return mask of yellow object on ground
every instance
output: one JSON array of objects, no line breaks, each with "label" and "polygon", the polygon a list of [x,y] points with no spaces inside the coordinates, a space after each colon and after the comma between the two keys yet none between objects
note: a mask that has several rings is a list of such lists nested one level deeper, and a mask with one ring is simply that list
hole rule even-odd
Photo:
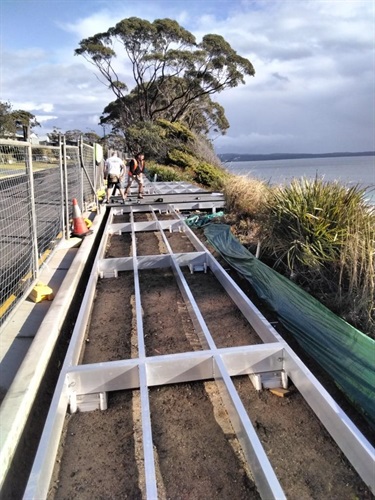
[{"label": "yellow object on ground", "polygon": [[36,303],[46,300],[50,301],[54,299],[53,291],[50,287],[41,282],[37,282],[33,289],[29,295],[29,299]]},{"label": "yellow object on ground", "polygon": [[106,192],[105,189],[99,189],[97,192],[97,196],[99,200],[100,200],[106,196]]},{"label": "yellow object on ground", "polygon": [[86,218],[85,217],[84,222],[85,222],[88,229],[90,229],[90,228],[92,225],[92,221],[90,219]]}]

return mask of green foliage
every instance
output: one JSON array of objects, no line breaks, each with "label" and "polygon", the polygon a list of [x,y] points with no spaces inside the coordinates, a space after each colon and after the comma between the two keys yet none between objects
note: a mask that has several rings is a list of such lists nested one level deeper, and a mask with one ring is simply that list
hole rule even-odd
[{"label": "green foliage", "polygon": [[40,126],[39,122],[37,121],[35,115],[27,111],[21,110],[16,110],[11,113],[13,119],[14,119],[17,128],[28,127],[31,129],[36,128],[34,127]]},{"label": "green foliage", "polygon": [[[221,189],[229,174],[220,166],[204,161],[202,157],[207,156],[207,152],[211,153],[213,158],[217,158],[207,144],[202,149],[202,142],[182,124],[176,123],[172,124],[164,120],[158,120],[157,124],[149,123],[139,123],[135,126],[128,129],[127,141],[132,141],[137,147],[131,150],[134,152],[139,149],[145,153],[147,169],[152,176],[157,174],[159,180],[170,181],[188,181],[212,189]],[[150,162],[149,158],[159,158],[159,162]],[[198,144],[198,153],[194,154],[195,145]],[[166,165],[161,167],[160,163]]]},{"label": "green foliage", "polygon": [[199,162],[192,170],[192,176],[194,181],[202,186],[210,188],[216,190],[222,189],[223,186],[229,174],[227,174],[224,170],[213,165],[205,162]]},{"label": "green foliage", "polygon": [[184,180],[214,189],[221,189],[226,179],[229,174],[222,168],[210,144],[195,135],[182,124],[177,122],[171,123],[165,120],[157,120],[157,123],[145,122],[140,122],[128,129],[126,139],[131,151],[142,150],[146,157],[147,166],[150,158],[158,162],[169,166],[168,170],[161,173],[163,179],[172,177],[171,171],[175,169],[177,178],[172,180]]},{"label": "green foliage", "polygon": [[[207,133],[212,129],[224,133],[229,126],[222,107],[210,99],[212,95],[245,82],[244,76],[256,74],[250,61],[238,55],[234,49],[219,35],[211,34],[204,36],[201,43],[197,44],[194,36],[172,19],[158,19],[153,22],[134,17],[124,19],[103,33],[99,33],[81,41],[74,54],[84,57],[97,68],[117,99],[110,110],[106,110],[104,118],[125,134],[127,128],[135,122],[144,121],[154,121],[160,118],[173,122],[180,121],[199,133]],[[120,81],[112,63],[117,54],[114,50],[115,46],[120,48],[131,63],[135,86],[128,96],[126,84]]]},{"label": "green foliage", "polygon": [[150,162],[147,165],[147,174],[151,181],[157,174],[157,181],[164,182],[175,182],[182,181],[186,180],[182,172],[175,168],[157,164],[158,163]]},{"label": "green foliage", "polygon": [[159,125],[151,122],[138,122],[127,129],[126,140],[128,150],[134,154],[139,151],[142,151],[145,155],[146,159],[151,158],[157,161],[163,161],[167,155],[168,149],[172,144],[166,140],[162,130]]},{"label": "green foliage", "polygon": [[12,105],[8,102],[0,102],[0,136],[8,138],[15,135],[19,131],[24,131],[25,127],[31,130],[40,125],[33,114],[27,111],[22,110],[18,110],[12,111]]},{"label": "green foliage", "polygon": [[77,143],[81,139],[87,144],[101,143],[102,139],[93,131],[85,133],[78,129],[69,130],[65,132],[58,128],[59,127],[54,127],[53,131],[47,134],[50,141],[55,144],[59,143],[60,136],[65,138],[66,141],[72,143]]},{"label": "green foliage", "polygon": [[[122,131],[137,121],[145,121],[149,120],[156,121],[160,119],[170,122],[182,122],[191,130],[197,133],[206,134],[212,131],[218,133],[225,134],[230,125],[226,118],[224,108],[216,102],[212,101],[208,94],[202,94],[190,103],[182,107],[178,96],[174,101],[172,97],[176,95],[177,89],[181,92],[183,88],[187,88],[187,84],[184,79],[171,76],[143,85],[147,85],[148,102],[144,98],[144,88],[135,87],[129,94],[121,96],[106,106],[100,119],[101,124],[107,123],[112,125],[114,131]],[[120,90],[120,82],[114,82],[114,88]]]},{"label": "green foliage", "polygon": [[167,120],[163,119],[159,119],[155,122],[165,131],[165,137],[169,139],[175,139],[182,143],[186,144],[190,141],[195,141],[195,134],[189,130],[186,126],[179,122],[172,123]]},{"label": "green foliage", "polygon": [[168,162],[184,169],[193,169],[197,167],[198,163],[197,158],[190,154],[186,152],[176,149],[172,149],[174,150],[168,151]]},{"label": "green foliage", "polygon": [[5,137],[11,134],[15,134],[16,130],[15,122],[12,117],[11,112],[12,108],[10,102],[0,102],[0,137]]},{"label": "green foliage", "polygon": [[375,240],[375,209],[368,206],[364,199],[365,190],[356,186],[348,188],[335,182],[324,182],[316,178],[312,181],[305,179],[295,180],[288,186],[283,186],[273,190],[267,202],[268,218],[263,231],[263,252],[274,258],[276,267],[289,274],[325,304],[361,329],[375,324],[374,309],[375,276],[374,272]]},{"label": "green foliage", "polygon": [[90,144],[90,145],[94,145],[94,143],[99,143],[99,145],[102,141],[102,138],[97,134],[95,132],[91,131],[92,132],[87,132],[83,134],[83,138],[84,142]]},{"label": "green foliage", "polygon": [[50,142],[57,144],[59,143],[59,135],[63,133],[60,128],[59,128],[55,126],[52,131],[53,132],[48,133],[47,136]]},{"label": "green foliage", "polygon": [[126,96],[109,103],[104,109],[102,114],[100,117],[99,125],[110,125],[113,133],[117,133],[121,134],[130,123],[132,123],[131,114],[129,111],[129,107],[126,102],[126,100],[129,100],[129,96]]},{"label": "green foliage", "polygon": [[229,127],[229,123],[225,115],[225,110],[219,103],[212,101],[208,95],[203,95],[192,104],[187,111],[180,118],[189,128],[198,134],[207,135],[211,132],[219,133],[224,135]]},{"label": "green foliage", "polygon": [[[160,147],[158,150],[158,156],[162,162],[170,167],[180,171],[178,175],[180,179],[186,180],[213,189],[221,189],[225,180],[229,174],[220,166],[220,161],[216,165],[206,160],[213,158],[217,160],[217,158],[209,144],[204,142],[182,124],[177,122],[171,123],[165,120],[157,120],[157,124],[148,124],[146,128],[152,129],[157,139],[154,144],[159,140]],[[140,124],[138,131],[137,140],[147,142],[148,149],[154,159],[156,148],[150,148],[149,138],[145,132],[145,127]],[[132,126],[128,131],[128,135],[130,134],[135,137]]]},{"label": "green foliage", "polygon": [[99,33],[93,36],[82,40],[79,45],[79,48],[75,50],[75,55],[85,55],[88,60],[92,57],[92,64],[97,66],[103,63],[109,63],[112,57],[116,55],[114,51],[110,46],[110,39],[107,33]]},{"label": "green foliage", "polygon": [[289,269],[293,271],[299,264],[314,268],[319,268],[325,263],[338,257],[346,232],[347,222],[351,210],[355,210],[361,200],[363,193],[354,188],[348,189],[337,183],[325,183],[318,179],[311,181],[307,179],[295,180],[288,186],[283,186],[273,191],[273,195],[270,200],[270,223],[272,238],[270,242],[278,259],[287,263]]},{"label": "green foliage", "polygon": [[244,79],[244,75],[254,76],[255,72],[251,62],[237,54],[226,40],[221,36],[213,34],[204,35],[200,48],[208,58],[207,66],[202,73],[200,68],[200,73],[205,85],[209,88],[212,87],[220,91],[227,87],[236,87],[240,83],[245,83]]}]

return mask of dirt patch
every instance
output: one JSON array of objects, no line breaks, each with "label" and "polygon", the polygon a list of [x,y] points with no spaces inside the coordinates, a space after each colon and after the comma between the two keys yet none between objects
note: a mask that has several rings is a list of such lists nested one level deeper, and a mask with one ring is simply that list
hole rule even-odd
[{"label": "dirt patch", "polygon": [[[259,495],[214,382],[197,382],[151,388],[149,394],[159,499],[258,499]],[[296,390],[287,399],[279,398],[268,391],[257,393],[247,377],[234,377],[234,384],[274,468],[288,499],[370,499],[372,495]],[[49,497],[53,499],[132,499],[145,498],[145,489],[139,391],[109,393],[108,410],[68,415]],[[142,301],[145,348],[148,356],[200,350],[201,346],[172,271],[167,269],[140,270],[139,277]],[[117,278],[99,280],[82,362],[88,363],[136,357],[138,351],[135,322],[133,273],[122,272]],[[262,343],[259,338],[211,273],[192,273],[186,268],[183,272],[216,345],[222,347]],[[159,234],[152,231],[137,233],[137,255],[157,255],[167,250]],[[112,235],[108,243],[107,256],[130,256],[133,252],[130,235]],[[168,241],[174,251],[186,252],[191,244],[183,233],[168,233]]]}]

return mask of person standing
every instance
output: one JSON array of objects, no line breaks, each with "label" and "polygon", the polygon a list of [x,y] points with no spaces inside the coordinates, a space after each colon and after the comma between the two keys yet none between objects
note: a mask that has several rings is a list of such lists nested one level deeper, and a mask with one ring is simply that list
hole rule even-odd
[{"label": "person standing", "polygon": [[111,156],[106,160],[104,168],[104,178],[107,179],[107,195],[103,202],[104,203],[109,203],[109,201],[114,189],[119,189],[124,203],[125,199],[124,189],[122,183],[122,179],[125,177],[126,169],[125,165],[122,159],[118,157],[117,152],[113,152]]},{"label": "person standing", "polygon": [[138,199],[143,199],[143,174],[145,167],[144,155],[140,152],[135,155],[135,157],[131,159],[129,163],[128,178],[128,182],[125,191],[124,199],[126,199],[129,192],[131,186],[134,180],[138,183]]}]

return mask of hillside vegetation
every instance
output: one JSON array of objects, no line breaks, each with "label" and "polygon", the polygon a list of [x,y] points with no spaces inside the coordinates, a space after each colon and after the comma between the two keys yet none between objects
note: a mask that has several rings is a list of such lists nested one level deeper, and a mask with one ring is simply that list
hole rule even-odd
[{"label": "hillside vegetation", "polygon": [[367,205],[365,199],[365,190],[355,186],[348,188],[336,182],[325,182],[320,179],[309,180],[304,178],[294,181],[289,185],[272,187],[258,180],[234,176],[224,186],[228,214],[226,217],[234,233],[244,245],[254,252],[259,241],[261,246],[260,258],[279,272],[293,280],[330,309],[347,321],[375,339],[375,207]]},{"label": "hillside vegetation", "polygon": [[148,162],[149,176],[157,175],[159,181],[190,181],[211,190],[223,190],[226,202],[225,222],[231,225],[232,231],[241,242],[254,253],[260,243],[260,258],[279,272],[291,279],[338,315],[371,337],[375,338],[375,207],[368,206],[365,201],[365,191],[356,186],[349,188],[336,182],[326,182],[318,178],[311,180],[303,178],[294,181],[289,185],[273,187],[259,180],[229,174],[223,167],[208,142],[194,135],[182,125],[164,122],[158,125],[162,127],[165,144],[172,140],[173,146],[159,162]]},{"label": "hillside vegetation", "polygon": [[[95,67],[102,80],[113,93],[114,100],[105,107],[99,122],[112,130],[105,138],[105,147],[134,153],[141,151],[145,154],[149,175],[165,181],[188,181],[213,190],[222,190],[225,194],[228,210],[226,217],[234,232],[244,244],[252,248],[260,242],[262,259],[279,271],[294,280],[347,320],[368,333],[374,336],[374,211],[365,205],[362,191],[320,181],[294,181],[291,186],[274,188],[254,180],[241,178],[231,175],[223,168],[208,139],[213,134],[225,134],[229,126],[224,110],[213,97],[224,91],[246,83],[246,78],[255,76],[255,69],[251,62],[236,52],[222,36],[210,33],[203,35],[201,42],[174,19],[156,19],[152,22],[135,17],[119,20],[114,26],[81,40],[74,54],[84,58]],[[127,83],[121,79],[115,62],[121,58],[126,59],[132,70],[134,88],[129,89]]]}]

